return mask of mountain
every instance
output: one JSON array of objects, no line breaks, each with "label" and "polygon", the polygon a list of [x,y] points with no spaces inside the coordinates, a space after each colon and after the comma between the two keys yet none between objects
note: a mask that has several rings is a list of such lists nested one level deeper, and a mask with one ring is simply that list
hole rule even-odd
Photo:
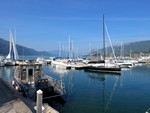
[{"label": "mountain", "polygon": [[[22,56],[25,55],[39,55],[48,56],[51,54],[49,52],[43,51],[37,51],[33,49],[22,46],[17,44],[16,46],[17,48],[18,54]],[[7,55],[9,51],[9,41],[3,40],[5,39],[0,38],[0,54],[3,55]]]},{"label": "mountain", "polygon": [[[124,51],[124,54],[129,54],[130,52],[135,53],[146,52],[150,52],[150,40],[146,40],[144,41],[140,41],[134,42],[126,43],[122,45],[123,50],[121,51]],[[116,53],[120,53],[121,49],[121,45],[119,46],[114,46]]]},{"label": "mountain", "polygon": [[[131,51],[132,51],[132,53],[148,52],[150,52],[150,40],[145,40],[147,41],[141,41],[133,42],[122,44],[123,45],[122,47],[124,48],[123,51],[125,55],[128,54],[128,56]],[[52,55],[54,56],[58,56],[58,50],[50,51],[52,52],[41,51],[37,51],[33,49],[22,46],[17,44],[16,46],[18,51],[18,54],[21,56],[26,55],[24,56],[29,55],[30,55],[40,56],[38,55],[42,56],[40,55],[44,56],[48,56]],[[0,38],[0,55],[7,55],[9,51],[9,41],[3,40],[5,39]],[[120,43],[120,45],[116,45],[114,46],[115,52],[118,55],[120,55],[121,45]],[[107,51],[108,53],[112,53],[111,47],[107,47]],[[64,51],[63,53],[62,51],[63,56],[67,56],[66,57],[68,56],[68,52]],[[92,54],[94,55],[98,52],[96,50],[92,50]],[[102,51],[101,49],[100,51]]]},{"label": "mountain", "polygon": [[[139,41],[126,43],[122,44],[122,47],[121,44],[119,45],[117,45],[113,46],[113,47],[115,51],[116,55],[120,55],[121,49],[122,48],[122,51],[124,55],[128,55],[131,53],[129,52],[136,53],[141,53],[141,52],[145,53],[149,53],[150,51],[150,40],[147,40],[143,41]],[[106,50],[107,48],[107,53],[111,54],[112,52],[112,51],[111,47],[107,47]],[[94,49],[92,52],[93,55],[96,55],[97,53],[96,49],[95,51]],[[99,50],[102,51],[103,51],[103,49]]]}]

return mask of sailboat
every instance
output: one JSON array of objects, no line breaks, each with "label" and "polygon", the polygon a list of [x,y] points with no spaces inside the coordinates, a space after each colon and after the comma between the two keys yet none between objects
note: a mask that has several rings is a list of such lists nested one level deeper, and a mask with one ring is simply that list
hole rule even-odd
[{"label": "sailboat", "polygon": [[104,14],[103,16],[103,44],[104,58],[103,56],[104,63],[100,65],[94,65],[85,67],[85,71],[91,71],[98,72],[113,73],[121,73],[121,68],[119,66],[115,65],[106,65],[106,56],[105,41],[105,27],[104,18]]},{"label": "sailboat", "polygon": [[[70,61],[73,55],[71,54],[72,50],[70,40],[70,35],[69,37],[69,59],[58,59],[52,60],[52,63],[51,61],[52,66],[56,68],[67,69],[71,69]],[[61,49],[61,46],[60,47]]]},{"label": "sailboat", "polygon": [[[15,42],[13,38],[13,35],[10,29],[10,39],[9,52],[4,62],[5,62],[5,66],[13,66],[17,63],[14,62],[18,59],[19,59],[17,50]],[[11,55],[12,51],[14,54],[14,60],[12,60]]]}]

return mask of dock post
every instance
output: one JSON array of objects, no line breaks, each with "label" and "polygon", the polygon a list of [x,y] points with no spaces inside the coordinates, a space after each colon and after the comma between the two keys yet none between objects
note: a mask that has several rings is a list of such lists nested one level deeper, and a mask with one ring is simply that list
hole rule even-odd
[{"label": "dock post", "polygon": [[36,113],[42,113],[42,100],[43,92],[40,90],[38,90],[37,93],[37,109]]}]

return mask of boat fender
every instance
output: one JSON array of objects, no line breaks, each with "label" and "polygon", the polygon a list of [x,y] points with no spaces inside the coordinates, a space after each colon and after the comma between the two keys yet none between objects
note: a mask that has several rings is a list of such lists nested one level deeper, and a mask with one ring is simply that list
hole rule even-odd
[{"label": "boat fender", "polygon": [[14,88],[15,86],[15,81],[13,79],[12,84]]},{"label": "boat fender", "polygon": [[19,90],[19,86],[17,85],[16,84],[15,88],[18,92]]}]

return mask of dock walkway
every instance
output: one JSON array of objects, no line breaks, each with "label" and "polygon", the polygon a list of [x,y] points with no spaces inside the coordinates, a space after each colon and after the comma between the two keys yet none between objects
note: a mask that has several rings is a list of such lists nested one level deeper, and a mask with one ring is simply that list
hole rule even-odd
[{"label": "dock walkway", "polygon": [[[31,100],[27,98],[24,98],[20,96],[15,92],[14,91],[9,85],[4,82],[6,81],[3,81],[0,77],[0,113],[36,113],[36,112],[34,108],[34,106],[37,106],[34,104],[36,103]],[[45,104],[43,105],[45,109],[44,109],[43,113],[59,113],[59,112],[47,104]]]},{"label": "dock walkway", "polygon": [[0,78],[0,113],[32,113],[32,112],[27,106],[19,97],[11,88],[6,85],[4,81]]}]

